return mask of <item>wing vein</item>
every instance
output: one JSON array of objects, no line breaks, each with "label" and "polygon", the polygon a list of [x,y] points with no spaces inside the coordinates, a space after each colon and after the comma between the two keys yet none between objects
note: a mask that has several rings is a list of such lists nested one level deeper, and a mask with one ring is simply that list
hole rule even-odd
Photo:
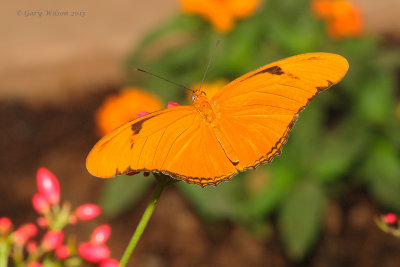
[{"label": "wing vein", "polygon": [[296,89],[298,89],[307,93],[307,94],[312,93],[314,93],[309,91],[308,91],[300,87],[295,86],[287,84],[278,83],[277,85],[285,86],[288,87]]},{"label": "wing vein", "polygon": [[[257,91],[253,91],[256,93],[260,93],[272,95],[281,97],[286,98],[286,99],[291,100],[298,103],[302,103],[301,102],[294,99],[290,98],[286,96],[281,95],[269,92]],[[247,93],[251,93],[253,92],[249,92]],[[244,94],[240,95],[241,96]]]},{"label": "wing vein", "polygon": [[139,167],[139,163],[141,158],[143,157],[141,157],[143,150],[143,149],[145,146],[147,142],[148,138],[147,136],[146,139],[144,143],[140,152],[139,157],[138,167]]},{"label": "wing vein", "polygon": [[263,106],[277,108],[283,109],[289,111],[293,111],[295,110],[285,108],[285,107],[276,106],[272,105],[256,104],[247,104],[242,106]]},{"label": "wing vein", "polygon": [[157,153],[158,148],[162,138],[163,138],[164,135],[169,126],[168,124],[168,126],[164,128],[164,131],[159,140],[156,147],[153,157],[151,165],[151,170],[153,167],[153,165],[155,157]]},{"label": "wing vein", "polygon": [[194,122],[194,120],[196,117],[195,115],[193,119],[193,120],[190,126],[188,127],[177,136],[171,144],[167,153],[161,166],[161,170],[162,169],[164,165],[166,160],[168,157],[171,150],[173,146],[180,136],[184,133],[190,128],[191,128]]},{"label": "wing vein", "polygon": [[[138,136],[137,135],[136,140],[139,140],[143,138],[146,138],[153,135],[154,134],[164,129],[165,128],[161,128],[153,132],[147,136]],[[169,126],[170,125],[177,122],[178,121],[192,114],[185,114],[175,120],[171,122],[170,122]]]}]

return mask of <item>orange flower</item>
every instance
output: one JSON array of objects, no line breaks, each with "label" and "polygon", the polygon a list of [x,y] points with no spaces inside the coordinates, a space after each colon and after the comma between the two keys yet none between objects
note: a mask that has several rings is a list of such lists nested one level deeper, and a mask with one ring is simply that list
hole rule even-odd
[{"label": "orange flower", "polygon": [[314,12],[318,17],[325,18],[329,18],[331,14],[331,10],[332,2],[331,0],[315,0],[313,1],[312,2],[312,8]]},{"label": "orange flower", "polygon": [[133,119],[135,119],[137,114],[142,111],[146,111],[151,112],[156,111],[162,108],[162,102],[157,96],[150,94],[138,88],[133,87],[129,87],[123,89],[119,95],[114,95],[108,96],[96,112],[95,117],[99,135],[104,135],[121,125]]},{"label": "orange flower", "polygon": [[344,37],[353,36],[359,36],[362,32],[363,28],[363,24],[360,12],[357,6],[349,1],[345,0],[313,0],[312,4],[312,8],[315,14],[320,17],[327,21],[327,31],[329,35],[333,38],[338,39]]},{"label": "orange flower", "polygon": [[[210,83],[203,83],[201,90],[205,92],[207,97],[210,99],[211,98],[223,87],[228,83],[225,79],[219,79],[215,81]],[[195,90],[199,89],[201,83],[200,82],[192,84],[189,88]],[[192,98],[192,93],[189,92],[188,95],[188,99],[191,103],[192,101],[191,96]]]},{"label": "orange flower", "polygon": [[209,20],[216,30],[222,33],[226,33],[231,31],[234,26],[234,20],[249,17],[253,13],[255,9],[259,4],[260,0],[249,0],[245,1],[241,0],[181,0],[182,9],[184,13],[191,14],[198,14],[207,20]]}]

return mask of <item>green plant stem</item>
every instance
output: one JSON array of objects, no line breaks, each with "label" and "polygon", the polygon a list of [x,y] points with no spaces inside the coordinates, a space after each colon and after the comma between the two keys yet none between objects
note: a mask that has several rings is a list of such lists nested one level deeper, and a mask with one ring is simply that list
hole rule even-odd
[{"label": "green plant stem", "polygon": [[13,257],[14,265],[17,267],[22,267],[24,266],[23,259],[23,246],[21,245],[16,245],[18,246],[14,246],[13,251]]},{"label": "green plant stem", "polygon": [[141,236],[143,232],[146,227],[148,222],[151,217],[151,216],[163,190],[168,183],[163,181],[157,180],[157,185],[155,191],[151,200],[142,216],[138,225],[125,251],[120,261],[120,266],[123,267],[126,265]]},{"label": "green plant stem", "polygon": [[8,261],[8,243],[6,239],[7,238],[0,238],[0,267],[7,267]]}]

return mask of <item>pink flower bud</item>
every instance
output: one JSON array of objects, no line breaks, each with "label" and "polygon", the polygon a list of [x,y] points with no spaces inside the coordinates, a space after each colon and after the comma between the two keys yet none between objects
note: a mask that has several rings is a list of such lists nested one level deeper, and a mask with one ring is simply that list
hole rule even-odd
[{"label": "pink flower bud", "polygon": [[77,224],[78,220],[76,216],[75,215],[71,215],[69,218],[69,222],[72,226],[73,225]]},{"label": "pink flower bud", "polygon": [[86,260],[87,261],[94,263],[98,263],[105,259],[109,258],[110,254],[109,248],[103,244],[93,244],[89,242],[84,242],[79,245],[78,250],[78,251],[82,258]]},{"label": "pink flower bud", "polygon": [[36,252],[38,248],[37,242],[32,240],[33,241],[29,241],[27,244],[27,249],[28,253],[30,253],[31,254]]},{"label": "pink flower bud", "polygon": [[60,230],[51,230],[45,234],[42,240],[42,244],[41,244],[44,250],[47,251],[53,250],[61,246],[63,239],[64,235],[62,231]]},{"label": "pink flower bud", "polygon": [[55,175],[45,168],[40,168],[37,173],[37,186],[39,191],[47,200],[50,204],[56,204],[59,202],[60,196],[60,189],[58,179],[54,176]]},{"label": "pink flower bud", "polygon": [[104,224],[96,228],[92,233],[90,241],[93,244],[104,244],[108,239],[110,235],[111,231],[111,227],[108,225]]},{"label": "pink flower bud", "polygon": [[110,258],[105,260],[104,260],[100,263],[99,267],[120,267],[120,266],[119,262],[115,259]]},{"label": "pink flower bud", "polygon": [[55,253],[55,254],[59,259],[63,260],[69,257],[70,255],[70,251],[68,247],[64,245],[59,246],[56,250]]},{"label": "pink flower bud", "polygon": [[42,265],[40,263],[36,262],[32,262],[28,264],[27,267],[42,267]]},{"label": "pink flower bud", "polygon": [[48,227],[48,223],[46,218],[41,216],[42,217],[38,217],[36,221],[39,226],[39,227],[43,228],[47,228]]},{"label": "pink flower bud", "polygon": [[181,106],[177,103],[173,102],[168,102],[167,108],[175,107],[176,106]]},{"label": "pink flower bud", "polygon": [[396,224],[398,219],[397,220],[397,215],[393,213],[389,213],[385,215],[384,214],[384,219],[387,224],[392,225]]},{"label": "pink flower bud", "polygon": [[20,245],[24,245],[29,239],[37,234],[37,228],[35,225],[31,223],[28,223],[21,226],[14,232],[14,236],[13,236],[15,244]]},{"label": "pink flower bud", "polygon": [[150,113],[150,112],[145,111],[141,111],[137,114],[136,118],[138,118],[146,115]]},{"label": "pink flower bud", "polygon": [[90,220],[98,216],[101,212],[101,208],[98,206],[94,204],[91,204],[87,203],[89,204],[84,204],[78,207],[75,211],[75,215],[79,221],[80,220],[83,221]]},{"label": "pink flower bud", "polygon": [[46,198],[42,195],[42,194],[38,193],[33,195],[32,201],[33,207],[38,213],[43,214],[47,213],[50,209],[50,205]]},{"label": "pink flower bud", "polygon": [[12,228],[12,224],[11,220],[7,217],[1,217],[0,220],[0,234],[4,234],[8,233],[11,229]]},{"label": "pink flower bud", "polygon": [[35,253],[37,251],[38,247],[36,241],[30,240],[32,241],[29,241],[26,245],[26,250],[27,250],[29,254]]},{"label": "pink flower bud", "polygon": [[29,237],[31,237],[35,236],[38,232],[38,230],[36,226],[32,223],[27,223],[20,227],[20,229],[26,233]]}]

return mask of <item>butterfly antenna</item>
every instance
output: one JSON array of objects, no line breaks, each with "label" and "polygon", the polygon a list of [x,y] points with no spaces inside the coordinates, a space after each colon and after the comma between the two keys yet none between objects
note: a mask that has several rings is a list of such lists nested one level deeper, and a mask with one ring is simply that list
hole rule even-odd
[{"label": "butterfly antenna", "polygon": [[193,90],[186,87],[180,84],[174,82],[162,77],[155,74],[139,68],[136,68],[137,71],[140,71],[158,78],[167,82],[173,84],[177,86],[185,89],[190,91],[194,93],[194,91]]},{"label": "butterfly antenna", "polygon": [[219,44],[220,40],[217,40],[217,41],[211,56],[210,57],[207,67],[204,74],[199,88],[198,91],[200,90],[202,86],[204,81],[209,68],[211,64],[213,58],[215,54],[217,48]]}]

